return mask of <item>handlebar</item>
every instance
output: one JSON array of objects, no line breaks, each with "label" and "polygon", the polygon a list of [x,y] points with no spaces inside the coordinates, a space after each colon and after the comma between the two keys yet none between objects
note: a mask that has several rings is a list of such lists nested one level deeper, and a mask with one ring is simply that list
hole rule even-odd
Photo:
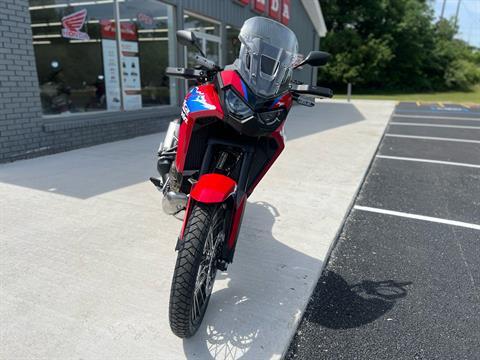
[{"label": "handlebar", "polygon": [[167,67],[166,70],[166,75],[168,76],[175,77],[192,80],[199,79],[200,79],[206,76],[206,75],[205,71],[201,70],[186,68]]},{"label": "handlebar", "polygon": [[291,84],[290,86],[290,90],[295,94],[302,95],[300,94],[305,94],[317,96],[327,98],[332,98],[333,96],[333,92],[332,90],[328,88],[315,86],[311,85],[301,84]]},{"label": "handlebar", "polygon": [[197,64],[208,70],[216,71],[220,71],[222,69],[212,61],[204,57],[199,55],[195,55],[194,59]]},{"label": "handlebar", "polygon": [[300,95],[296,93],[292,93],[293,99],[295,101],[299,104],[307,107],[311,107],[315,106],[315,98],[308,96]]}]

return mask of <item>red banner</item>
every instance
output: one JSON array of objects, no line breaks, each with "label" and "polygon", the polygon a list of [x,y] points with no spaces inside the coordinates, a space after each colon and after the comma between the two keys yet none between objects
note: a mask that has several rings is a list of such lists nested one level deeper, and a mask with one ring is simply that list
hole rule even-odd
[{"label": "red banner", "polygon": [[254,10],[261,13],[264,13],[266,8],[266,0],[254,0]]},{"label": "red banner", "polygon": [[288,25],[290,18],[290,0],[282,0],[282,4],[281,21],[284,25]]},{"label": "red banner", "polygon": [[250,0],[232,0],[235,2],[239,4],[244,6],[249,4]]},{"label": "red banner", "polygon": [[270,0],[269,3],[269,16],[274,19],[277,20],[279,20],[280,16],[281,4],[280,0]]},{"label": "red banner", "polygon": [[[121,30],[121,36],[122,40],[129,41],[137,41],[137,33],[135,23],[123,22],[120,24]],[[114,22],[110,20],[104,20],[100,20],[101,30],[101,37],[108,39],[115,39],[116,33],[116,27]]]}]

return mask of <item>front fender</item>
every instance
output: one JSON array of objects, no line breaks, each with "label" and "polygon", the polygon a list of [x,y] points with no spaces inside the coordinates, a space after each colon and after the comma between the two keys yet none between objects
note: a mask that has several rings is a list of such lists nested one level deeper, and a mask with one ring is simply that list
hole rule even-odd
[{"label": "front fender", "polygon": [[190,197],[196,201],[209,204],[210,203],[219,203],[223,202],[236,191],[237,184],[234,180],[224,175],[215,173],[211,174],[206,174],[201,176],[196,184],[191,188]]}]

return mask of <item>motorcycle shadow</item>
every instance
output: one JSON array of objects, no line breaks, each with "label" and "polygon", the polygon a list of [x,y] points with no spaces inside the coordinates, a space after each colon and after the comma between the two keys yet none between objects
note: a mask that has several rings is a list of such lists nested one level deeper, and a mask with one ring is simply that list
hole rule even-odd
[{"label": "motorcycle shadow", "polygon": [[407,290],[405,287],[412,284],[412,282],[399,282],[392,280],[379,281],[363,280],[360,283],[350,284],[340,275],[332,271],[325,271],[317,285],[312,296],[313,301],[310,302],[304,317],[303,322],[316,323],[323,327],[334,329],[346,329],[359,327],[374,321],[385,314],[394,307],[396,301],[407,296]]},{"label": "motorcycle shadow", "polygon": [[[270,358],[281,356],[281,345],[287,342],[285,327],[291,327],[295,317],[300,311],[298,307],[299,298],[305,298],[305,273],[311,274],[314,268],[317,272],[321,265],[320,261],[283,244],[273,236],[272,229],[279,214],[276,208],[265,202],[249,202],[238,241],[234,262],[230,265],[227,272],[218,273],[216,282],[203,323],[195,336],[183,342],[185,357],[191,359],[220,359],[225,360]],[[284,340],[277,338],[278,329],[283,327]]]},{"label": "motorcycle shadow", "polygon": [[[310,288],[306,279],[320,269],[321,261],[296,250],[277,240],[272,232],[276,220],[280,215],[275,207],[267,203],[259,202],[248,203],[234,261],[226,272],[217,274],[217,281],[203,323],[195,336],[183,341],[185,357],[189,359],[220,359],[224,360],[276,358],[281,356],[284,348],[288,343],[291,329],[294,325],[294,320],[302,310],[298,308],[308,295]],[[338,274],[326,271],[314,292],[322,300],[316,302],[313,310],[305,314],[305,318],[326,327],[337,329],[357,327],[372,321],[388,312],[395,304],[396,300],[404,297],[408,294],[405,288],[410,282],[380,281],[365,280],[355,284],[349,284]],[[299,238],[303,235],[298,231]]]}]

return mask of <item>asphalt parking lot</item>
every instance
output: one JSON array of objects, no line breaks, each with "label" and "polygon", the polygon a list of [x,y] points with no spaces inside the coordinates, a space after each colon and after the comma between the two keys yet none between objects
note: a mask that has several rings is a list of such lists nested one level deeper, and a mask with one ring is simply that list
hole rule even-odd
[{"label": "asphalt parking lot", "polygon": [[391,118],[383,139],[324,271],[310,300],[287,355],[287,359],[477,359],[480,352],[480,218],[480,107],[451,104],[400,103]]}]

